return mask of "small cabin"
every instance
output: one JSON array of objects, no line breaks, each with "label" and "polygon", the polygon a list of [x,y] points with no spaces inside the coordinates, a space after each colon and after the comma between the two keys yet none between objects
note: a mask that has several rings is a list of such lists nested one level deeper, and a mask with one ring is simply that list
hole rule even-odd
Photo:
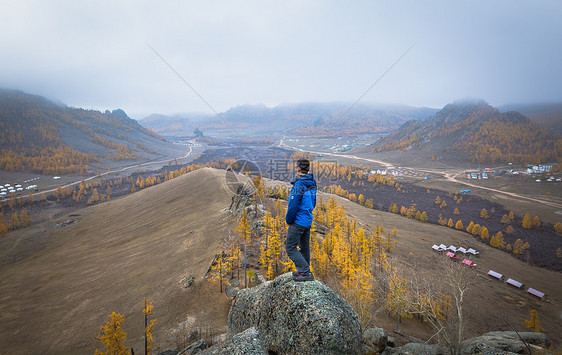
[{"label": "small cabin", "polygon": [[508,284],[521,290],[525,289],[524,288],[524,285],[522,283],[515,280],[511,278],[507,278],[509,279],[505,282]]},{"label": "small cabin", "polygon": [[465,254],[467,253],[467,250],[463,247],[459,247],[457,250],[457,251],[462,253]]},{"label": "small cabin", "polygon": [[451,245],[450,245],[447,249],[453,252],[456,252],[457,250],[457,248],[455,246]]},{"label": "small cabin", "polygon": [[471,267],[476,267],[477,265],[475,263],[468,259],[464,259],[462,262],[464,264]]},{"label": "small cabin", "polygon": [[448,252],[447,251],[446,256],[453,260],[457,260],[459,258],[452,252]]},{"label": "small cabin", "polygon": [[440,246],[434,245],[433,244],[432,248],[434,251],[441,252],[445,250],[446,249],[441,248]]},{"label": "small cabin", "polygon": [[487,273],[489,276],[494,278],[498,280],[503,282],[504,280],[504,276],[501,274],[492,270],[488,270],[490,271]]},{"label": "small cabin", "polygon": [[471,248],[466,251],[468,252],[466,253],[471,254],[475,256],[478,256],[479,254],[479,252]]},{"label": "small cabin", "polygon": [[546,296],[544,293],[532,288],[528,288],[526,292],[542,300],[543,300],[547,297]]}]

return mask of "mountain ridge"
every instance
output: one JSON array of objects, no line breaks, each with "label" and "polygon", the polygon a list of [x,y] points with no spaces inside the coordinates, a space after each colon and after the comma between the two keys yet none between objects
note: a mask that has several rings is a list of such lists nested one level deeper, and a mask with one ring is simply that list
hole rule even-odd
[{"label": "mountain ridge", "polygon": [[41,96],[28,94],[18,90],[0,89],[0,147],[2,154],[0,161],[0,170],[15,171],[31,171],[46,174],[55,174],[83,172],[90,169],[90,164],[106,159],[112,161],[140,159],[144,157],[154,157],[156,153],[153,148],[163,143],[163,138],[143,127],[135,120],[130,118],[121,108],[103,112],[70,107]]},{"label": "mountain ridge", "polygon": [[559,161],[562,153],[562,136],[542,127],[537,123],[520,113],[515,111],[502,112],[483,101],[458,101],[447,105],[433,116],[424,121],[414,120],[405,123],[399,128],[382,139],[375,143],[374,151],[405,150],[420,148],[425,144],[432,143],[435,149],[434,154],[438,154],[448,151],[455,151],[466,154],[473,163],[494,163],[501,162],[534,163]]},{"label": "mountain ridge", "polygon": [[[259,127],[268,132],[278,132],[282,130],[295,130],[308,127],[336,126],[341,128],[347,125],[355,125],[359,122],[368,122],[372,126],[397,127],[401,123],[414,118],[423,120],[437,111],[436,109],[403,105],[389,105],[359,104],[352,107],[351,103],[337,102],[318,103],[314,102],[305,102],[303,103],[286,103],[271,107],[260,104],[245,104],[233,106],[220,114],[221,118],[227,121],[235,127]],[[165,135],[190,135],[195,127],[202,130],[215,129],[224,125],[216,115],[194,114],[190,117],[186,114],[170,116],[153,114],[138,121],[143,125]]]}]

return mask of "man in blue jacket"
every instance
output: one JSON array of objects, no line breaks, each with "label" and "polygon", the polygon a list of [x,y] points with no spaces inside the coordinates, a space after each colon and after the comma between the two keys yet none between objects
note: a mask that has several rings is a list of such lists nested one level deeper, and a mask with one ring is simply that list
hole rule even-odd
[{"label": "man in blue jacket", "polygon": [[295,181],[291,182],[293,186],[289,197],[288,208],[286,216],[286,223],[289,225],[286,243],[286,248],[287,254],[298,270],[292,273],[295,281],[313,281],[314,277],[310,269],[310,229],[313,218],[312,212],[316,204],[316,195],[317,185],[312,173],[309,173],[310,166],[310,162],[304,158],[297,161],[296,171],[298,175]]}]

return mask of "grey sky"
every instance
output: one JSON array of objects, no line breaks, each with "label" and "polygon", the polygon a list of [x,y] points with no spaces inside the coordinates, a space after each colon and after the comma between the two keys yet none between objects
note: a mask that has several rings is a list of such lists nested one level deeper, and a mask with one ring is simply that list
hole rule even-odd
[{"label": "grey sky", "polygon": [[496,1],[236,1],[1,1],[0,5],[0,87],[13,88],[59,100],[72,106],[104,110],[120,107],[136,119],[152,113],[211,112],[160,60],[145,43],[150,43],[218,112],[238,104],[261,103],[271,106],[286,102],[321,101],[355,101],[411,44],[416,45],[362,101],[439,107],[461,98],[481,98],[493,104],[562,101],[562,1]]}]

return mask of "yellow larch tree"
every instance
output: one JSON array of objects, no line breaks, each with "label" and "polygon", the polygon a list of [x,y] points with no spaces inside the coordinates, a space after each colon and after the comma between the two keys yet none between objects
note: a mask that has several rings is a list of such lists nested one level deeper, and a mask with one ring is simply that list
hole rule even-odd
[{"label": "yellow larch tree", "polygon": [[483,208],[480,213],[480,218],[486,219],[490,217],[489,216],[488,211],[484,208]]},{"label": "yellow larch tree", "polygon": [[113,311],[107,322],[104,326],[101,326],[100,333],[96,338],[100,340],[107,349],[103,352],[97,349],[95,351],[95,355],[127,355],[130,353],[129,348],[124,345],[126,338],[126,333],[122,329],[122,325],[124,322],[124,316]]},{"label": "yellow larch tree", "polygon": [[464,227],[461,220],[460,219],[456,222],[455,227],[455,229],[459,230],[463,230],[464,228]]},{"label": "yellow larch tree", "polygon": [[489,239],[489,232],[487,228],[486,227],[482,227],[481,231],[480,232],[480,237],[483,239]]},{"label": "yellow larch tree", "polygon": [[535,216],[533,220],[532,225],[535,227],[540,227],[541,223],[539,217],[537,216]]},{"label": "yellow larch tree", "polygon": [[149,324],[148,318],[152,313],[153,306],[153,302],[148,303],[146,296],[144,299],[143,311],[144,315],[144,326],[145,330],[144,334],[145,346],[145,354],[150,355],[153,348],[155,344],[153,337],[153,333],[154,329],[157,319],[152,319]]},{"label": "yellow larch tree", "polygon": [[541,332],[542,330],[541,326],[540,325],[538,312],[535,310],[531,310],[530,313],[530,319],[524,321],[526,328],[530,329],[534,332]]},{"label": "yellow larch tree", "polygon": [[22,210],[21,215],[20,213],[21,224],[24,228],[28,226],[31,220],[29,214],[25,211],[27,210]]},{"label": "yellow larch tree", "polygon": [[240,236],[242,240],[247,244],[245,245],[250,245],[251,243],[251,234],[250,225],[248,219],[248,215],[246,211],[246,209],[244,209],[241,216],[238,227],[236,231]]},{"label": "yellow larch tree", "polygon": [[524,242],[520,239],[517,239],[514,244],[513,247],[513,253],[519,255],[523,254],[524,253],[526,249],[530,248],[530,244],[528,242],[522,243]]},{"label": "yellow larch tree", "polygon": [[532,222],[530,217],[528,213],[524,216],[522,223],[522,227],[525,229],[530,229],[532,226]]},{"label": "yellow larch tree", "polygon": [[504,249],[505,247],[505,242],[503,238],[503,233],[500,231],[499,230],[490,240],[490,245],[493,247],[500,249]]}]

